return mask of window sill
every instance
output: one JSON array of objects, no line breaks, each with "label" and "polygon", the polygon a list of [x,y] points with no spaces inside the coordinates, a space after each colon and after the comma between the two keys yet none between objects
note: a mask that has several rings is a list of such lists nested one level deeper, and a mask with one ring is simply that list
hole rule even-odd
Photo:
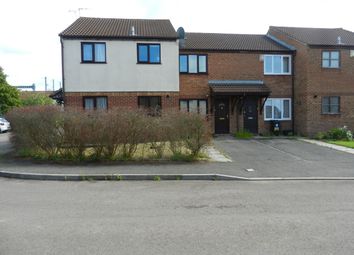
[{"label": "window sill", "polygon": [[293,74],[289,73],[283,74],[279,74],[273,73],[275,74],[268,73],[264,73],[264,76],[290,76]]},{"label": "window sill", "polygon": [[181,72],[178,74],[183,75],[208,75],[208,73],[193,73]]},{"label": "window sill", "polygon": [[81,64],[107,64],[107,62],[85,62],[81,61]]},{"label": "window sill", "polygon": [[145,62],[138,62],[135,64],[144,65],[161,65],[162,63],[161,62],[157,63]]},{"label": "window sill", "polygon": [[339,116],[342,114],[340,113],[321,113],[321,115],[326,116]]},{"label": "window sill", "polygon": [[263,120],[266,121],[290,121],[293,119],[265,119],[267,120]]},{"label": "window sill", "polygon": [[333,71],[337,70],[341,70],[341,68],[339,67],[321,67],[322,70],[335,70]]}]

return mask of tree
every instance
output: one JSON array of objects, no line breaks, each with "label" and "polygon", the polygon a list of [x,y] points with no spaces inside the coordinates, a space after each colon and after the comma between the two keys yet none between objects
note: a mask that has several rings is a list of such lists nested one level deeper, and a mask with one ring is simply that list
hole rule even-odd
[{"label": "tree", "polygon": [[[27,93],[22,95],[21,98],[21,105],[24,106],[45,105],[52,105],[56,102],[55,101],[45,94],[36,94],[31,92],[27,92]],[[25,93],[24,91],[23,93]]]},{"label": "tree", "polygon": [[9,85],[6,80],[6,76],[3,71],[3,69],[0,65],[0,114],[4,114],[5,113],[13,107],[18,106],[20,105],[19,92],[17,89]]}]

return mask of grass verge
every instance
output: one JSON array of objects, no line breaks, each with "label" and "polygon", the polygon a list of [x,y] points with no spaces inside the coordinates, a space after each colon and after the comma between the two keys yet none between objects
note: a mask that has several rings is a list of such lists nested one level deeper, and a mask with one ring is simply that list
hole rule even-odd
[{"label": "grass verge", "polygon": [[235,133],[235,137],[239,139],[249,139],[253,138],[253,134],[250,132],[246,130],[242,130],[240,131]]},{"label": "grass verge", "polygon": [[326,141],[329,143],[342,146],[345,147],[354,149],[354,141]]}]

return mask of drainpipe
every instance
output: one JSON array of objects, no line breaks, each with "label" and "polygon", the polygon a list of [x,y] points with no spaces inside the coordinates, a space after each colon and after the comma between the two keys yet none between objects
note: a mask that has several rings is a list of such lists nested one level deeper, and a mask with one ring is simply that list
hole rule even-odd
[{"label": "drainpipe", "polygon": [[62,38],[60,38],[61,48],[61,60],[62,64],[61,62],[62,72],[62,83],[63,99],[63,104],[65,107],[65,84],[64,67],[64,47]]},{"label": "drainpipe", "polygon": [[294,92],[295,94],[295,58],[296,52],[293,52],[292,57],[292,101],[291,106],[292,106],[291,110],[292,118],[292,129],[294,135],[295,133],[295,117],[294,110],[295,100],[294,102],[295,97]]}]

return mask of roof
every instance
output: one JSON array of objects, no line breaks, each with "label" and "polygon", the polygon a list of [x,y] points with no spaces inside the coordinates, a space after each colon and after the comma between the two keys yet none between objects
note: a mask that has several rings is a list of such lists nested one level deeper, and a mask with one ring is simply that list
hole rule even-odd
[{"label": "roof", "polygon": [[182,49],[191,50],[222,50],[231,51],[235,50],[246,51],[290,51],[290,49],[276,42],[270,38],[265,35],[241,34],[231,34],[209,33],[186,33],[185,45]]},{"label": "roof", "polygon": [[207,82],[212,90],[213,94],[222,95],[260,95],[267,96],[270,94],[271,90],[265,85],[263,81],[257,80],[211,80]]},{"label": "roof", "polygon": [[[65,38],[116,38],[129,39],[133,38],[142,39],[177,39],[177,34],[169,19],[127,19],[105,18],[96,18],[80,17],[60,34],[58,35]],[[132,27],[134,27],[135,35],[131,35]]]},{"label": "roof", "polygon": [[56,100],[58,104],[62,104],[64,100],[63,91],[63,89],[61,88],[57,90],[50,94],[49,97],[53,99],[54,100]]},{"label": "roof", "polygon": [[[271,26],[270,29],[281,32],[299,41],[309,45],[337,46],[339,45],[346,46],[354,46],[354,33],[350,31],[346,30],[342,28],[315,28],[293,27],[283,27]],[[340,37],[341,44],[338,44],[338,37]]]}]

